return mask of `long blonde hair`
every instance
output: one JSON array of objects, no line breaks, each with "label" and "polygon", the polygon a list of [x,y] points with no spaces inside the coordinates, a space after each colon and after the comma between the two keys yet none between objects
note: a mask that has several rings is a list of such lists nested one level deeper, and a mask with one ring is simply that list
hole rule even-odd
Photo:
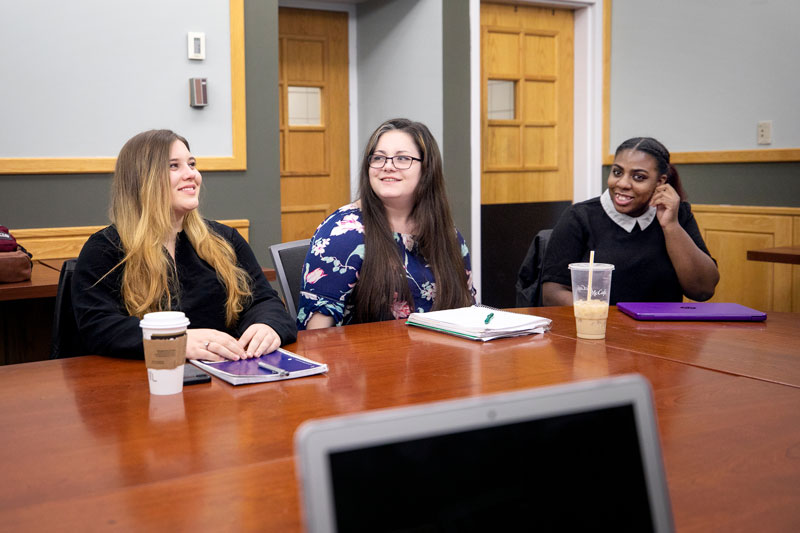
[{"label": "long blonde hair", "polygon": [[[123,146],[117,159],[112,188],[110,218],[120,236],[125,256],[112,270],[123,266],[121,293],[126,309],[130,315],[141,318],[145,313],[171,309],[173,291],[179,298],[177,272],[164,250],[163,242],[172,230],[172,204],[169,171],[170,149],[176,139],[190,149],[186,139],[169,130],[150,130],[134,136]],[[247,301],[252,295],[249,275],[237,265],[237,258],[231,245],[209,228],[195,208],[184,216],[183,230],[199,257],[213,267],[227,292],[226,309],[226,325],[231,328],[236,322]]]}]

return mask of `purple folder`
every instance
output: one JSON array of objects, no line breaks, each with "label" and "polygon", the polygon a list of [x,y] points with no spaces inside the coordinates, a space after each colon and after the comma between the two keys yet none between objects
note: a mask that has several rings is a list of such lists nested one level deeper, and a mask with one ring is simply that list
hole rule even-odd
[{"label": "purple folder", "polygon": [[619,310],[638,320],[679,321],[764,321],[767,317],[766,313],[734,303],[690,302],[619,302],[617,306]]}]

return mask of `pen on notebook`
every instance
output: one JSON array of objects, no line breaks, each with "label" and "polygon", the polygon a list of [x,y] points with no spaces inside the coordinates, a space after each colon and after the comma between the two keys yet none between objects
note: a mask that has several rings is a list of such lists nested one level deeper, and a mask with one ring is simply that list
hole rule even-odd
[{"label": "pen on notebook", "polygon": [[494,316],[494,313],[490,313],[486,316],[485,323],[486,324],[488,325]]},{"label": "pen on notebook", "polygon": [[289,372],[285,370],[267,363],[259,361],[258,364],[259,367],[266,369],[278,374],[282,377],[289,376]]}]

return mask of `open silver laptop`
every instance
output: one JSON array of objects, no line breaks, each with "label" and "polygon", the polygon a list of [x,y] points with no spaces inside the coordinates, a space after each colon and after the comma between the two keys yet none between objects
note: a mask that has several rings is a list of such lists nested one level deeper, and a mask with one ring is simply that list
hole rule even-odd
[{"label": "open silver laptop", "polygon": [[306,528],[311,532],[346,531],[556,531],[581,530],[673,532],[673,523],[650,387],[642,376],[625,376],[357,414],[305,422],[298,429],[295,440]]}]

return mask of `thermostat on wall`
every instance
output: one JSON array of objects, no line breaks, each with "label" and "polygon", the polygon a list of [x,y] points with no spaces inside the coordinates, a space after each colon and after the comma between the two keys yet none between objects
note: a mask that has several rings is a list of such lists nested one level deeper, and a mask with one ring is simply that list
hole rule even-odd
[{"label": "thermostat on wall", "polygon": [[205,40],[205,32],[188,32],[188,58],[194,60],[204,60],[206,55]]},{"label": "thermostat on wall", "polygon": [[203,107],[208,105],[207,84],[207,78],[189,78],[190,90],[190,106],[195,107]]}]

